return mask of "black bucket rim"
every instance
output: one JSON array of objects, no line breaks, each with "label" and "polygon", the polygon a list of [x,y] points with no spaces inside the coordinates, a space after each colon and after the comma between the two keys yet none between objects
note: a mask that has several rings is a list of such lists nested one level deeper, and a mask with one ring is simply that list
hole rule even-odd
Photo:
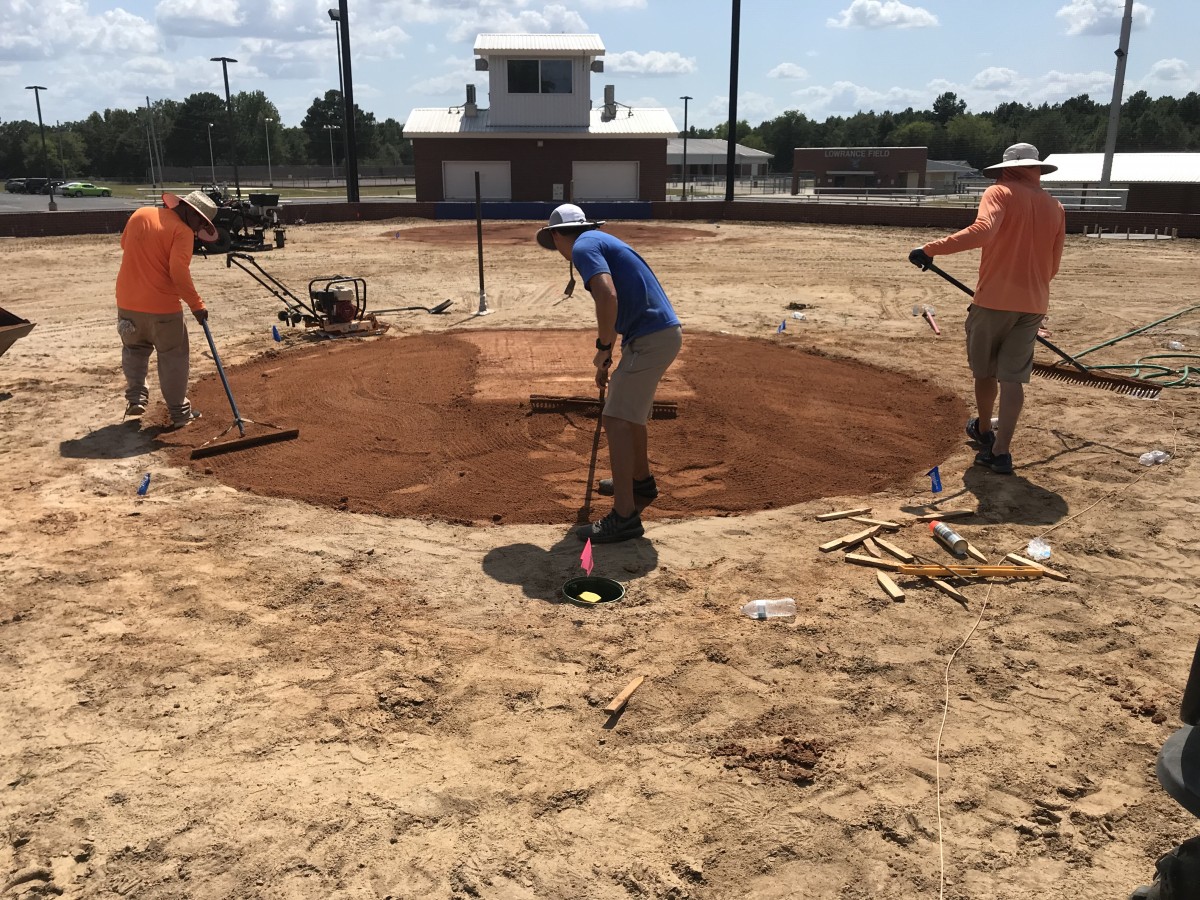
[{"label": "black bucket rim", "polygon": [[[600,576],[577,576],[566,581],[562,588],[563,596],[571,602],[581,606],[593,607],[607,605],[618,602],[626,596],[625,586],[616,580]],[[577,594],[590,589],[601,595],[601,599],[594,602],[580,599]],[[616,596],[606,597],[606,593],[611,593],[614,587],[617,592]],[[595,590],[596,587],[608,588],[607,591]]]}]

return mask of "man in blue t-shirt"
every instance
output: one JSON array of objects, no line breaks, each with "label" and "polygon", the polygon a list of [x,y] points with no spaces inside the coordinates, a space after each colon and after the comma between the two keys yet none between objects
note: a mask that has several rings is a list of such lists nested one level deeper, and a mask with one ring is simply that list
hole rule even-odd
[{"label": "man in blue t-shirt", "polygon": [[[648,462],[647,428],[658,383],[681,349],[681,325],[663,289],[649,266],[629,245],[597,229],[605,223],[588,221],[582,209],[572,204],[562,204],[553,211],[547,225],[536,234],[539,245],[557,251],[575,266],[595,303],[598,333],[594,360],[596,385],[608,389],[603,411],[603,424],[608,440],[612,478],[600,481],[600,493],[614,495],[613,510],[604,518],[575,530],[579,539],[608,544],[644,535],[639,508],[657,497],[658,490]],[[609,376],[616,335],[621,334],[621,360]]]}]

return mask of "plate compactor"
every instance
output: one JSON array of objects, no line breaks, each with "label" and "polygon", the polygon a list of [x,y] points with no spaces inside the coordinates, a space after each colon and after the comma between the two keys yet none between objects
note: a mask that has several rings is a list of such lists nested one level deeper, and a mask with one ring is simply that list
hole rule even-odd
[{"label": "plate compactor", "polygon": [[432,308],[417,306],[392,308],[367,312],[367,284],[365,278],[339,275],[318,277],[309,281],[307,302],[298,297],[285,285],[262,268],[255,257],[245,253],[231,252],[226,255],[226,267],[237,265],[284,304],[284,308],[278,312],[278,320],[292,327],[300,325],[328,337],[381,335],[391,327],[377,318],[376,313],[420,310],[434,314],[444,313],[453,303],[449,299]]}]

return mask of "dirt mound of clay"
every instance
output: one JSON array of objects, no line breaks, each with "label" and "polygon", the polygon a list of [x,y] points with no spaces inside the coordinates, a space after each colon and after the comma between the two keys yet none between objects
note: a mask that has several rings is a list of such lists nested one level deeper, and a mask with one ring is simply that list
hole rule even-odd
[{"label": "dirt mound of clay", "polygon": [[[301,429],[300,439],[195,461],[235,488],[361,512],[477,523],[568,523],[576,520],[584,502],[599,424],[595,414],[530,411],[530,394],[596,396],[591,379],[592,331],[496,331],[406,336],[276,352],[227,373],[243,417]],[[867,494],[925,471],[942,461],[958,441],[966,407],[959,398],[928,382],[849,360],[829,358],[803,351],[782,336],[778,341],[688,332],[682,354],[661,385],[658,399],[677,402],[679,415],[650,423],[651,459],[662,493],[645,518],[710,516],[781,507],[823,496]],[[192,402],[207,415],[188,429],[165,436],[184,460],[189,449],[215,436],[231,418],[220,382],[210,377],[195,386]],[[601,436],[593,479],[607,475],[607,451]],[[593,507],[607,509],[607,500],[593,495]]]},{"label": "dirt mound of clay", "polygon": [[[637,247],[659,245],[674,242],[716,238],[713,233],[699,228],[655,223],[624,222],[605,224],[603,231]],[[434,244],[475,244],[478,238],[475,222],[459,223],[402,228],[385,234],[399,240],[416,241]],[[540,225],[533,223],[504,223],[484,222],[482,228],[485,245],[506,244],[510,245],[531,244]]]}]

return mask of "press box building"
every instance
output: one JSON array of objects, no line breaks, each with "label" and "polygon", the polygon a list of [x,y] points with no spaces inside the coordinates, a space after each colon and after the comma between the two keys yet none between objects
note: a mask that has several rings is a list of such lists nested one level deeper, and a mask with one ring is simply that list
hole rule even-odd
[{"label": "press box building", "polygon": [[474,46],[476,71],[486,72],[489,86],[488,108],[478,106],[474,85],[467,85],[464,104],[448,108],[419,108],[411,110],[403,130],[413,145],[417,201],[474,201],[476,171],[479,175],[481,198],[492,201],[665,201],[667,174],[667,141],[679,132],[668,110],[657,108],[634,109],[617,102],[613,86],[604,87],[603,103],[593,101],[591,75],[603,72],[604,45],[597,34],[480,34]]}]

